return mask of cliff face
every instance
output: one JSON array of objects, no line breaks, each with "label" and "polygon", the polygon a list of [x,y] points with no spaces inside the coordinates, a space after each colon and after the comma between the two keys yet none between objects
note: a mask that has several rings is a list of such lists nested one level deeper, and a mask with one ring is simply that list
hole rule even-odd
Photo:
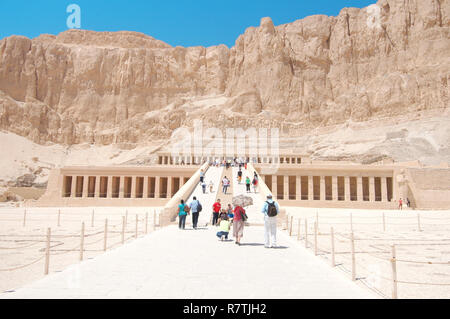
[{"label": "cliff face", "polygon": [[[346,8],[336,17],[314,16],[275,27],[269,17],[262,19],[260,27],[250,27],[238,38],[234,47],[172,47],[148,36],[133,32],[101,33],[71,29],[56,36],[44,35],[32,40],[24,37],[14,36],[0,40],[0,128],[25,137],[39,144],[50,142],[70,145],[88,142],[97,144],[126,143],[132,144],[169,137],[174,129],[181,126],[190,126],[193,118],[201,118],[207,126],[279,126],[285,136],[295,136],[303,130],[348,122],[359,122],[419,112],[425,110],[449,109],[450,53],[450,0],[381,0],[365,9]],[[205,98],[216,98],[212,104],[205,106],[198,102]]]}]

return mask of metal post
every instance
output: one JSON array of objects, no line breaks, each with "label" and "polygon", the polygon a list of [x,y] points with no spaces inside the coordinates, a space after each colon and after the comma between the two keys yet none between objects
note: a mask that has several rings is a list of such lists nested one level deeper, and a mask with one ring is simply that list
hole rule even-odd
[{"label": "metal post", "polygon": [[48,275],[49,271],[50,251],[51,231],[51,228],[48,228],[47,231],[47,238],[45,254],[45,261],[44,274],[47,275]]},{"label": "metal post", "polygon": [[355,281],[356,279],[356,265],[355,254],[354,239],[354,235],[352,231],[351,236],[351,250],[352,268],[352,281]]},{"label": "metal post", "polygon": [[108,226],[108,220],[106,217],[105,222],[104,237],[104,251],[108,250],[107,249],[107,242]]},{"label": "metal post", "polygon": [[314,253],[317,257],[317,224],[315,221],[314,226]]},{"label": "metal post", "polygon": [[334,230],[332,226],[330,231],[331,245],[331,263],[332,267],[335,267],[335,252],[334,235]]},{"label": "metal post", "polygon": [[396,299],[398,298],[397,291],[397,278],[396,259],[396,252],[395,245],[393,245],[391,246],[392,250],[392,256],[391,260],[392,272],[392,285],[393,283],[392,290],[392,299]]},{"label": "metal post", "polygon": [[85,224],[83,221],[82,223],[80,237],[80,261],[84,260],[83,259],[84,249],[84,236],[85,228]]}]

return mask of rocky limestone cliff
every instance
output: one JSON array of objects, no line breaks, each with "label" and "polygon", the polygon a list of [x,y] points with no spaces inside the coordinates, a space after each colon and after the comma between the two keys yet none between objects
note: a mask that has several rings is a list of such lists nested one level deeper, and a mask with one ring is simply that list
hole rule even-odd
[{"label": "rocky limestone cliff", "polygon": [[[260,27],[250,27],[236,41],[235,46],[230,49],[223,45],[212,47],[173,47],[149,36],[133,32],[99,32],[70,30],[57,35],[43,35],[33,40],[17,35],[0,40],[0,129],[25,137],[38,144],[55,143],[69,145],[88,143],[103,145],[137,145],[150,141],[167,139],[175,128],[192,125],[193,118],[203,119],[206,126],[261,127],[280,127],[283,138],[301,136],[314,129],[350,123],[409,116],[430,110],[438,112],[449,109],[450,55],[450,0],[382,0],[364,9],[344,8],[337,17],[318,15],[275,27],[270,18],[262,18]],[[212,103],[201,104],[206,99]]]}]

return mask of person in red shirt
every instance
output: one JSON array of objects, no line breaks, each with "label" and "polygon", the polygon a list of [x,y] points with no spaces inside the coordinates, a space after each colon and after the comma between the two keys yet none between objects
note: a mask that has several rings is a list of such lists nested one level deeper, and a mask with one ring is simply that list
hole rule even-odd
[{"label": "person in red shirt", "polygon": [[235,206],[234,212],[233,225],[233,235],[235,238],[235,244],[236,244],[240,246],[240,241],[243,236],[244,222],[242,215],[245,214],[245,209],[240,206]]},{"label": "person in red shirt", "polygon": [[212,224],[213,226],[216,225],[218,220],[219,214],[221,210],[221,206],[220,199],[216,199],[218,200],[213,204],[213,215]]}]

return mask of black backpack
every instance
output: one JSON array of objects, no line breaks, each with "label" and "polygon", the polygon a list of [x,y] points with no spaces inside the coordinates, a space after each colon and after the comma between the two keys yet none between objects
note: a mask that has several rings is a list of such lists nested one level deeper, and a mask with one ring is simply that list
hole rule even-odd
[{"label": "black backpack", "polygon": [[269,217],[273,217],[277,216],[278,213],[277,210],[275,203],[275,202],[270,203],[267,201],[266,201],[268,205],[268,208],[267,213]]},{"label": "black backpack", "polygon": [[200,202],[198,202],[198,209],[197,210],[199,211],[197,211],[199,214],[202,210],[202,204],[201,206]]}]

